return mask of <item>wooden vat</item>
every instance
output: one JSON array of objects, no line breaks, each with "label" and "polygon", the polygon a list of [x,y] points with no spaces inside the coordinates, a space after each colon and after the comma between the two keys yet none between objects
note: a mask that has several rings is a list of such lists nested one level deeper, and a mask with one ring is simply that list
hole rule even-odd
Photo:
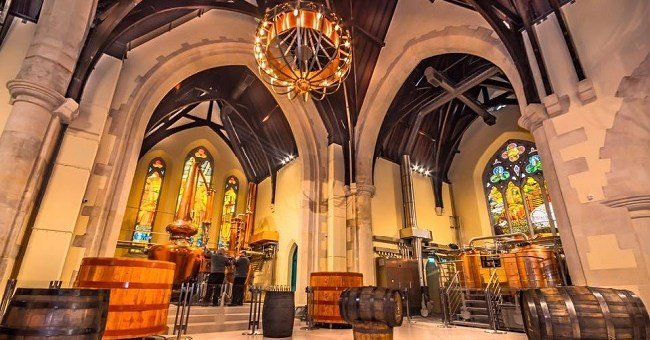
[{"label": "wooden vat", "polygon": [[379,287],[366,286],[368,287],[353,288],[347,289],[341,294],[339,306],[341,315],[345,321],[353,325],[369,322],[380,322],[390,327],[401,326],[403,319],[403,310],[401,293],[397,290]]},{"label": "wooden vat", "polygon": [[104,330],[108,311],[109,295],[110,291],[105,289],[34,289],[18,288],[10,302],[0,325],[0,339],[30,339],[67,340],[100,339]]},{"label": "wooden vat", "polygon": [[174,275],[175,264],[170,262],[127,258],[84,258],[81,265],[75,284],[76,287],[111,289],[108,318],[104,335],[104,339],[113,339],[134,338],[166,333],[167,318]]},{"label": "wooden vat", "polygon": [[646,339],[650,337],[650,322],[647,311],[642,301],[630,291],[606,288],[584,287],[571,287],[532,289],[521,292],[521,307],[527,336],[532,339]]},{"label": "wooden vat", "polygon": [[313,316],[314,322],[318,323],[347,324],[342,318],[339,311],[339,299],[341,294],[345,289],[353,287],[361,287],[363,284],[363,276],[361,273],[339,272],[313,272],[310,277],[310,285],[313,290]]}]

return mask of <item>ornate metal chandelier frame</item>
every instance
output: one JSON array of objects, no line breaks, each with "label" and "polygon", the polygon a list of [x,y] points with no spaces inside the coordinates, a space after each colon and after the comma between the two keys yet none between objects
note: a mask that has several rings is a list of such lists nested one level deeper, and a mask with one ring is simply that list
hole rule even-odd
[{"label": "ornate metal chandelier frame", "polygon": [[255,37],[254,52],[261,78],[270,85],[275,92],[281,95],[286,95],[291,99],[300,96],[306,100],[310,96],[316,100],[322,100],[327,94],[337,91],[351,70],[352,61],[352,43],[349,30],[343,27],[343,20],[325,5],[299,0],[280,4],[267,11],[258,26]]}]

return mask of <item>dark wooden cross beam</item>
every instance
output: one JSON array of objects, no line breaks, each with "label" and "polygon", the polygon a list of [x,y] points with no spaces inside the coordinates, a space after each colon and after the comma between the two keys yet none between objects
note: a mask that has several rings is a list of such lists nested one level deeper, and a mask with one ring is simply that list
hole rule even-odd
[{"label": "dark wooden cross beam", "polygon": [[[466,78],[454,86],[447,82],[444,85],[448,85],[448,89],[443,87],[446,91],[445,93],[438,96],[431,102],[420,109],[412,125],[406,145],[405,149],[405,153],[409,154],[412,152],[416,138],[424,117],[440,108],[454,99],[458,99],[462,101],[460,97],[465,95],[466,92],[480,84],[485,80],[492,77],[500,72],[499,67],[493,66]],[[492,119],[484,117],[484,121],[490,125],[490,120],[494,125],[495,118],[492,115]],[[467,103],[463,102],[466,105],[471,108]],[[479,109],[474,104],[474,108]]]},{"label": "dark wooden cross beam", "polygon": [[464,92],[459,92],[454,84],[440,72],[431,67],[426,68],[424,73],[426,78],[429,83],[435,86],[439,86],[449,93],[455,95],[457,99],[464,103],[468,107],[478,115],[482,117],[485,123],[492,126],[496,121],[496,117],[489,113],[485,107],[475,99],[470,97]]}]

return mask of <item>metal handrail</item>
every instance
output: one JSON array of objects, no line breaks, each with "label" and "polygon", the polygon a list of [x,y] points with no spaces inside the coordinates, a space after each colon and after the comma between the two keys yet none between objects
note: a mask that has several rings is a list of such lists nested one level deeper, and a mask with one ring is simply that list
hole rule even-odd
[{"label": "metal handrail", "polygon": [[495,239],[506,238],[514,236],[523,236],[525,241],[529,241],[529,236],[526,234],[519,232],[515,233],[505,234],[500,235],[488,236],[479,237],[475,237],[469,240],[468,247],[472,247],[473,242],[480,240]]},{"label": "metal handrail", "polygon": [[463,301],[460,283],[460,272],[455,272],[452,278],[448,281],[447,285],[443,290],[446,302],[446,310],[445,321],[450,322],[453,315],[457,314],[457,312],[461,306]]},{"label": "metal handrail", "polygon": [[488,310],[488,314],[493,333],[498,333],[497,326],[498,319],[500,315],[500,311],[502,300],[501,287],[498,276],[498,273],[496,269],[492,269],[491,275],[489,280],[484,291],[486,298]]}]

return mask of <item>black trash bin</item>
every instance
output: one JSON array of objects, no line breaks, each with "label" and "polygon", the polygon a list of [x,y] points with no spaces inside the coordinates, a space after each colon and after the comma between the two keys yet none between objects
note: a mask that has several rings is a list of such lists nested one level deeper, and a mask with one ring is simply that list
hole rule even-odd
[{"label": "black trash bin", "polygon": [[293,291],[267,291],[264,300],[262,315],[262,325],[264,337],[275,338],[284,338],[292,336],[295,313],[295,299]]}]

